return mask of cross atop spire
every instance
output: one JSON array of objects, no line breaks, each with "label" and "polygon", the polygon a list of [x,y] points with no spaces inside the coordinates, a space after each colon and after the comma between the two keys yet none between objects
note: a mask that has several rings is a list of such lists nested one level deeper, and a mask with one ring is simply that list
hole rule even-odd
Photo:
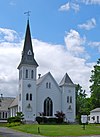
[{"label": "cross atop spire", "polygon": [[28,11],[23,13],[26,14],[29,21],[30,12],[32,11]]}]

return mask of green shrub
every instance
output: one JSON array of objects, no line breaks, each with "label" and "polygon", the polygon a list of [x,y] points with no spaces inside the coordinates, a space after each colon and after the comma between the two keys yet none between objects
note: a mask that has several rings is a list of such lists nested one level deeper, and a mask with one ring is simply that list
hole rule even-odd
[{"label": "green shrub", "polygon": [[64,122],[63,119],[64,118],[57,118],[56,120],[56,124],[57,122],[59,124]]},{"label": "green shrub", "polygon": [[23,116],[22,112],[17,112],[17,115],[14,117],[9,117],[7,120],[8,123],[19,122],[21,123],[24,118],[23,119],[24,114]]},{"label": "green shrub", "polygon": [[48,123],[48,118],[46,117],[42,117],[42,122],[44,123]]},{"label": "green shrub", "polygon": [[9,117],[7,120],[8,123],[11,123],[15,122],[15,117]]},{"label": "green shrub", "polygon": [[56,111],[56,114],[55,115],[57,119],[57,123],[63,123],[64,121],[65,115],[62,111],[60,112],[61,111]]},{"label": "green shrub", "polygon": [[42,121],[42,117],[38,116],[37,118],[36,116],[36,121],[40,124]]},{"label": "green shrub", "polygon": [[57,122],[57,118],[48,118],[48,123],[56,123]]}]

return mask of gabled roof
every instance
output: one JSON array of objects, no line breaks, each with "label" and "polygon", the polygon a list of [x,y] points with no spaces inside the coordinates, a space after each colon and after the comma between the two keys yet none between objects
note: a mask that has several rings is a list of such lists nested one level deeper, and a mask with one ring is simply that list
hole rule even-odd
[{"label": "gabled roof", "polygon": [[11,104],[14,100],[16,98],[6,97],[2,97],[4,98],[0,98],[0,111],[8,111],[8,109]]},{"label": "gabled roof", "polygon": [[66,84],[73,85],[74,85],[74,84],[71,79],[68,75],[67,73],[66,73],[63,78],[59,84],[59,86],[62,86]]},{"label": "gabled roof", "polygon": [[23,50],[22,54],[22,58],[20,63],[18,67],[18,70],[21,66],[22,65],[27,65],[25,64],[29,65],[33,65],[37,67],[38,65],[35,59],[34,60],[34,55],[32,46],[31,35],[29,21],[28,19],[27,24],[26,33],[25,37]]},{"label": "gabled roof", "polygon": [[49,72],[47,73],[38,79],[37,80],[37,87],[46,79],[48,75],[49,75],[54,82],[58,89],[60,90],[60,88],[58,84],[54,78],[53,77],[51,73]]},{"label": "gabled roof", "polygon": [[10,108],[18,105],[18,95],[12,102],[9,107]]},{"label": "gabled roof", "polygon": [[89,112],[100,112],[100,108],[96,108],[91,111]]},{"label": "gabled roof", "polygon": [[35,84],[39,85],[41,82],[45,81],[44,80],[50,72],[47,73],[41,77],[37,79],[37,83]]}]

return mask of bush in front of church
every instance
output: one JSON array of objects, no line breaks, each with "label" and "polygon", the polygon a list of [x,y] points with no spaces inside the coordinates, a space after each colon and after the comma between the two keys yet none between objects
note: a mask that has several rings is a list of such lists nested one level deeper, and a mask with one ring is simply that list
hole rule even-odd
[{"label": "bush in front of church", "polygon": [[64,121],[65,115],[62,111],[60,112],[61,111],[56,111],[55,117],[56,116],[57,123],[63,123]]},{"label": "bush in front of church", "polygon": [[36,122],[37,120],[38,124],[42,123],[42,117],[38,116],[37,118],[36,116]]},{"label": "bush in front of church", "polygon": [[14,117],[9,117],[7,120],[8,123],[20,122],[21,123],[24,118],[24,114],[23,116],[22,112],[17,112],[17,115]]}]

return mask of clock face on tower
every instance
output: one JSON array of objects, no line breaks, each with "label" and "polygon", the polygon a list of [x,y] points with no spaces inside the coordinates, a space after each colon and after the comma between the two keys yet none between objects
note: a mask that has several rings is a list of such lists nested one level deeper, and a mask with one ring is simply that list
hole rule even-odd
[{"label": "clock face on tower", "polygon": [[29,89],[31,86],[30,82],[27,86],[28,86]]}]

